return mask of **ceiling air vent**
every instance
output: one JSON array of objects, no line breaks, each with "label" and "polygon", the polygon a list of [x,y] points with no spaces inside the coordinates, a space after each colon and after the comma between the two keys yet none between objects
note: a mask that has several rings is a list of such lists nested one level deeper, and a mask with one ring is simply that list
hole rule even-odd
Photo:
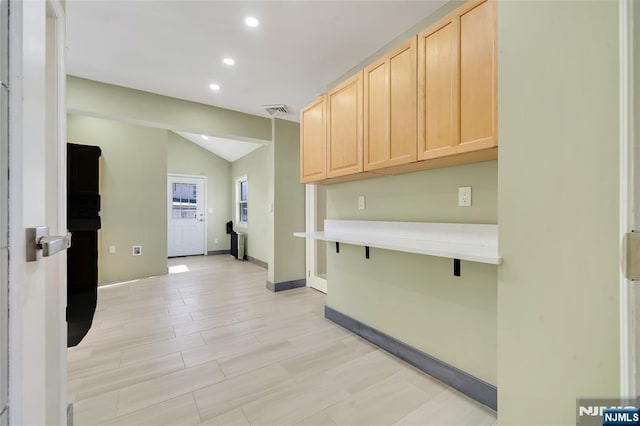
[{"label": "ceiling air vent", "polygon": [[287,109],[286,105],[282,104],[276,104],[272,105],[263,105],[263,108],[267,111],[269,115],[274,116],[278,114],[289,114],[289,110]]}]

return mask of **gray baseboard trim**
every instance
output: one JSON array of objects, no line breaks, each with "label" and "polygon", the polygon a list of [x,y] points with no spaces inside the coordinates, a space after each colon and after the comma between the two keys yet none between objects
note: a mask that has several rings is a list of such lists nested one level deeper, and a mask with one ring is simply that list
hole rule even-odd
[{"label": "gray baseboard trim", "polygon": [[306,286],[306,279],[298,279],[300,280],[287,281],[285,282],[273,283],[269,281],[266,282],[266,288],[274,292],[277,292]]},{"label": "gray baseboard trim", "polygon": [[221,255],[230,254],[230,250],[228,249],[226,250],[220,250],[208,251],[207,254],[208,256],[215,255]]},{"label": "gray baseboard trim", "polygon": [[454,388],[468,396],[492,409],[497,411],[497,388],[490,384],[402,342],[325,305],[325,317],[337,324],[367,340],[417,368]]},{"label": "gray baseboard trim", "polygon": [[69,403],[67,407],[67,426],[73,426],[73,403]]},{"label": "gray baseboard trim", "polygon": [[265,262],[259,259],[247,255],[245,256],[247,260],[248,261],[261,267],[265,269],[268,269],[268,263]]}]

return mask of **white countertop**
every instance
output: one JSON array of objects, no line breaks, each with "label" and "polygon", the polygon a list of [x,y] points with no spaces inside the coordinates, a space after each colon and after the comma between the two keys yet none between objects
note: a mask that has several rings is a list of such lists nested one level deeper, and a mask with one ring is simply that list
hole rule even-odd
[{"label": "white countertop", "polygon": [[500,265],[501,259],[498,255],[498,241],[497,224],[470,224],[448,223],[367,221],[343,220],[325,220],[325,231],[312,233],[296,232],[294,236],[369,247],[463,260]]}]

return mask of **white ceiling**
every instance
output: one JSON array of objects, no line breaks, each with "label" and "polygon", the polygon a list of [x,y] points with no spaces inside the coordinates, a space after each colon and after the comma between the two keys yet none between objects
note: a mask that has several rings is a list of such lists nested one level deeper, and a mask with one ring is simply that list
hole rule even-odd
[{"label": "white ceiling", "polygon": [[[267,117],[263,104],[286,104],[292,113],[281,118],[297,121],[299,109],[325,90],[327,85],[430,14],[445,2],[439,0],[405,1],[155,1],[137,0],[119,1],[68,0],[66,4],[67,16],[67,71],[72,75]],[[251,29],[242,22],[248,14],[260,19],[260,27]],[[221,62],[224,56],[234,57],[236,64],[232,68]],[[220,92],[213,92],[207,87],[214,82],[221,86]]]},{"label": "white ceiling", "polygon": [[184,132],[176,132],[177,134],[206,149],[230,162],[233,162],[239,159],[264,145],[261,144],[209,136],[207,136],[205,140],[202,135]]}]

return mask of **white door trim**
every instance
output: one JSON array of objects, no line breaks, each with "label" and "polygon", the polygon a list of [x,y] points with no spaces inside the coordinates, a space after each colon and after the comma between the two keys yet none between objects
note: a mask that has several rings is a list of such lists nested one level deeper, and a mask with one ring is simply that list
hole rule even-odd
[{"label": "white door trim", "polygon": [[[22,166],[23,156],[21,145],[23,135],[22,122],[22,95],[21,78],[23,74],[22,61],[23,38],[22,34],[23,24],[23,3],[17,0],[10,0],[9,71],[9,103],[10,107],[9,126],[9,149],[11,153],[9,160],[9,169],[11,176],[9,183],[9,236],[9,305],[9,370],[8,374],[9,408],[9,424],[22,424],[23,413],[22,402],[22,326],[21,321],[22,315],[22,288],[19,284],[23,281],[23,274],[19,269],[21,261],[18,253],[24,252],[24,237],[20,237],[18,233],[24,233],[22,215],[23,196],[22,191]],[[10,256],[14,251],[16,256]]]},{"label": "white door trim", "polygon": [[[633,0],[619,0],[619,109],[619,138],[620,196],[619,241],[622,241],[623,235],[633,230],[635,226],[634,222],[634,192],[636,176],[634,176],[633,102],[633,28],[632,15]],[[620,340],[620,396],[631,396],[636,394],[635,384],[636,370],[635,337],[635,307],[629,290],[633,282],[626,279],[620,270],[619,278]],[[622,260],[623,253],[619,252]]]},{"label": "white door trim", "polygon": [[[57,183],[56,205],[57,213],[56,235],[64,235],[68,232],[67,223],[67,212],[66,145],[67,141],[66,122],[66,76],[65,59],[66,21],[64,9],[60,2],[52,0],[47,0],[47,19],[54,19],[54,33],[45,35],[54,37],[54,77],[52,87],[45,88],[55,100],[52,106],[55,119],[51,124],[55,129],[54,141],[56,146],[54,155]],[[52,322],[56,321],[59,327],[48,327],[48,332],[57,332],[59,352],[55,360],[47,360],[47,381],[57,382],[58,391],[47,400],[47,421],[52,423],[66,421],[67,389],[67,326],[66,317],[67,295],[67,268],[66,253],[51,259],[57,263],[57,278],[58,290],[50,292],[55,301],[48,297],[46,302],[48,306],[57,304],[57,308],[48,320]],[[47,335],[47,340],[55,337]]]},{"label": "white door trim", "polygon": [[172,197],[170,192],[169,183],[170,178],[174,177],[178,178],[182,178],[203,179],[203,216],[204,220],[203,233],[203,247],[202,254],[207,256],[208,252],[207,233],[208,222],[207,218],[208,216],[207,193],[207,175],[197,175],[177,173],[167,173],[167,206],[168,210],[167,217],[167,245],[169,240],[168,228],[171,218],[171,208],[170,201]]},{"label": "white door trim", "polygon": [[[307,238],[306,241],[306,255],[307,285],[320,291],[326,293],[327,291],[327,280],[321,278],[316,275],[316,240]],[[306,212],[305,216],[306,224],[306,232],[317,232],[317,184],[305,184],[305,198]]]}]

